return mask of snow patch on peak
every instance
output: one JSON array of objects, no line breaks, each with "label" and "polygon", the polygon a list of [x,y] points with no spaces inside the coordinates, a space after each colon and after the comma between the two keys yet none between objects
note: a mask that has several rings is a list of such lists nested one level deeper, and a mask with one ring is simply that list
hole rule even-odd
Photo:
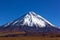
[{"label": "snow patch on peak", "polygon": [[27,14],[31,14],[36,15],[36,13],[32,11]]},{"label": "snow patch on peak", "polygon": [[28,13],[24,18],[23,26],[24,25],[32,26],[35,25],[41,27],[45,27],[46,26],[46,22],[47,23],[52,26],[56,26],[52,24],[51,23],[41,16],[32,11]]},{"label": "snow patch on peak", "polygon": [[12,21],[8,23],[7,23],[4,25],[2,26],[6,27],[10,25],[13,21]]},{"label": "snow patch on peak", "polygon": [[52,26],[56,26],[54,25],[41,16],[32,11],[30,12],[29,13],[34,15],[46,22]]},{"label": "snow patch on peak", "polygon": [[27,12],[29,13],[25,15],[21,20],[19,19],[15,21],[13,21],[9,23],[8,22],[5,26],[4,24],[5,27],[10,25],[12,22],[12,25],[22,25],[22,26],[26,25],[30,27],[36,26],[37,27],[46,27],[47,23],[48,24],[52,26],[55,26],[49,22],[41,16],[32,11],[31,12]]},{"label": "snow patch on peak", "polygon": [[41,16],[40,15],[36,15],[47,23],[51,25],[52,26],[56,26],[54,25]]},{"label": "snow patch on peak", "polygon": [[27,14],[24,18],[24,20],[23,25],[27,25],[32,27],[33,26],[35,25],[41,27],[45,27],[46,26],[44,21],[42,19],[38,18],[37,17],[35,13],[33,12],[29,12],[29,14]]}]

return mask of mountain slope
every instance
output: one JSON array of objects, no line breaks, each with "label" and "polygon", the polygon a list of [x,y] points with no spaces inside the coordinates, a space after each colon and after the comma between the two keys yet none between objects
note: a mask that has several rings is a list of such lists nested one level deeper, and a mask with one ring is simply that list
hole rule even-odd
[{"label": "mountain slope", "polygon": [[49,35],[47,34],[51,35],[51,33],[55,35],[58,34],[60,35],[60,29],[56,27],[54,27],[56,26],[52,24],[42,17],[34,12],[28,12],[27,14],[11,22],[4,25],[3,26],[0,31],[1,33],[1,31],[7,33],[8,31],[8,33],[12,32],[16,33],[14,32],[25,32],[30,35],[43,35],[41,34]]},{"label": "mountain slope", "polygon": [[22,18],[18,18],[18,19],[9,23],[8,23],[5,25],[4,26],[12,25],[12,26],[16,24],[16,25],[20,24],[18,25],[26,25],[32,27],[30,26],[36,25],[34,26],[44,27],[48,24],[52,26],[55,26],[42,17],[33,12],[30,12],[28,13],[24,16]]}]

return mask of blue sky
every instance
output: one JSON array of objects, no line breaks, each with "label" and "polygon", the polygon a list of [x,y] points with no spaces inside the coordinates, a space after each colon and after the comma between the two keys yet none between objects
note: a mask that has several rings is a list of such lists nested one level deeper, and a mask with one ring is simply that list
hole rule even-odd
[{"label": "blue sky", "polygon": [[8,22],[12,21],[25,14],[26,12],[33,11],[42,16],[53,24],[57,26],[60,26],[60,0],[0,0],[0,25],[2,25]]}]

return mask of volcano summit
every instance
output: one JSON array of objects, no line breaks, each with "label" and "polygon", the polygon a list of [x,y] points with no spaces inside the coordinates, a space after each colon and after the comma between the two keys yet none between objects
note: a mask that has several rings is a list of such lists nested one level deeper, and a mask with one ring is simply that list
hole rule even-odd
[{"label": "volcano summit", "polygon": [[42,27],[46,27],[47,23],[48,24],[52,26],[55,26],[42,17],[34,12],[28,12],[27,14],[21,17],[16,20],[6,24],[7,25],[3,25],[6,26],[10,25],[15,26],[13,25],[20,26],[18,25],[22,26],[20,25],[24,26],[28,26],[31,27],[35,26],[38,27],[36,26]]},{"label": "volcano summit", "polygon": [[0,28],[1,30],[0,31],[2,34],[2,36],[5,32],[5,35],[9,36],[8,35],[8,34],[11,35],[13,34],[15,37],[16,34],[19,35],[17,34],[21,35],[25,35],[26,36],[31,35],[29,36],[34,35],[45,36],[49,36],[47,35],[52,36],[60,35],[60,29],[58,28],[54,25],[41,16],[37,14],[34,12],[28,12],[28,13],[17,19],[11,22],[4,25]]}]

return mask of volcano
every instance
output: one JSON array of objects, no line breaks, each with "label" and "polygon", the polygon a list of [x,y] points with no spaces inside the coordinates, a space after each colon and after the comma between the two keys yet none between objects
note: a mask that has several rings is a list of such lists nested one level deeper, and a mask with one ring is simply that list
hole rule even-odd
[{"label": "volcano", "polygon": [[41,16],[37,14],[36,13],[31,11],[31,12],[26,13],[26,14],[21,17],[20,17],[17,19],[4,25],[0,28],[0,33],[1,35],[0,36],[60,36],[60,29],[58,28],[54,25]]}]

